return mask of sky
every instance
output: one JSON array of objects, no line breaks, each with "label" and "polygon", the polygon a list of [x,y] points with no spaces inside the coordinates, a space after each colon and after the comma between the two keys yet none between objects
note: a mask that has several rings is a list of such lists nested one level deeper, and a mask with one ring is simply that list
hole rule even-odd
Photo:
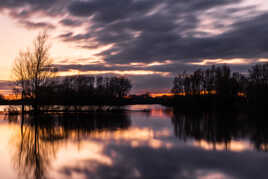
[{"label": "sky", "polygon": [[268,0],[262,0],[139,0],[0,0],[0,91],[10,89],[11,71],[14,60],[20,51],[31,47],[33,40],[40,31],[47,30],[50,37],[49,42],[51,46],[50,54],[61,75],[72,75],[76,74],[87,75],[120,75],[128,77],[134,85],[131,93],[158,92],[168,92],[172,87],[172,81],[175,75],[185,70],[190,72],[198,68],[205,68],[213,64],[230,64],[232,70],[245,73],[252,64],[268,61]]}]

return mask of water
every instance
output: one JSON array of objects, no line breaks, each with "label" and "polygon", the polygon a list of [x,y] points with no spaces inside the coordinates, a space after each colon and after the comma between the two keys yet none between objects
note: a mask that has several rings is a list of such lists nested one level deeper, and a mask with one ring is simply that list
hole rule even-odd
[{"label": "water", "polygon": [[150,106],[131,106],[127,108],[134,111],[123,113],[105,113],[58,116],[40,116],[38,122],[31,120],[26,116],[23,126],[19,117],[15,116],[6,117],[2,115],[0,122],[0,170],[1,178],[8,179],[24,178],[28,179],[37,178],[73,179],[100,178],[115,179],[120,178],[129,179],[144,178],[148,179],[165,178],[183,178],[187,179],[194,178],[204,179],[211,178],[221,179],[228,178],[267,178],[268,174],[266,170],[268,163],[268,133],[267,129],[268,123],[260,117],[251,117],[241,114],[237,115],[231,114],[175,114],[170,110],[157,105]]}]

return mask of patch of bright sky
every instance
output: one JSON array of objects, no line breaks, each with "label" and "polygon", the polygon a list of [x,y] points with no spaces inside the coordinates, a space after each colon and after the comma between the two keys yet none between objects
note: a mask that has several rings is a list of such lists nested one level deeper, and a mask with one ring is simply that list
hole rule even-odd
[{"label": "patch of bright sky", "polygon": [[[232,24],[233,24],[244,19],[249,19],[261,14],[268,10],[268,1],[266,0],[245,0],[240,3],[227,5],[225,6],[212,8],[205,11],[200,14],[199,19],[200,21],[198,27],[193,31],[195,32],[193,36],[198,38],[214,36],[224,33],[232,29]],[[228,9],[233,9],[236,8],[240,10],[234,13],[230,14],[224,12]],[[187,31],[185,34],[185,32],[181,35],[187,36]]]},{"label": "patch of bright sky", "polygon": [[[68,60],[68,63],[70,63],[72,58],[73,59],[84,59],[83,62],[79,63],[80,64],[86,63],[86,64],[93,62],[99,61],[103,60],[101,58],[96,56],[95,54],[99,53],[112,47],[113,45],[114,44],[110,44],[93,49],[89,50],[85,48],[81,48],[77,46],[77,43],[73,43],[69,42],[67,43],[62,41],[57,37],[62,34],[70,32],[71,27],[71,31],[75,34],[82,34],[87,32],[87,28],[91,26],[87,22],[87,26],[70,27],[61,25],[59,25],[59,21],[65,18],[70,18],[70,17],[66,16],[60,17],[62,18],[41,17],[37,17],[33,16],[33,17],[29,19],[32,22],[48,22],[52,24],[53,25],[57,25],[55,30],[49,30],[51,41],[50,43],[51,45],[50,53],[53,58],[55,61],[55,63],[60,63],[61,61]],[[90,19],[88,19],[88,22],[90,22]],[[71,18],[74,19],[72,16]],[[38,19],[38,21],[35,20]],[[86,44],[89,45],[91,44]]]},{"label": "patch of bright sky", "polygon": [[235,58],[233,59],[205,59],[200,62],[196,62],[190,63],[188,64],[197,65],[205,65],[220,64],[249,64],[255,61],[256,60],[250,59],[243,59],[239,58]]},{"label": "patch of bright sky", "polygon": [[268,1],[266,0],[245,0],[240,4],[243,6],[257,6],[257,9],[261,11],[267,11],[268,9]]},{"label": "patch of bright sky", "polygon": [[257,61],[259,62],[268,62],[268,59],[262,58]]},{"label": "patch of bright sky", "polygon": [[221,64],[251,64],[258,62],[268,62],[268,59],[267,58],[251,59],[236,58],[230,59],[222,59],[218,58],[220,59],[203,59],[202,61],[198,62],[191,62],[187,64],[196,65],[200,65],[200,66],[204,65]]},{"label": "patch of bright sky", "polygon": [[86,71],[72,70],[68,70],[70,71],[60,72],[59,71],[58,76],[76,75],[102,75],[106,74],[123,75],[151,75],[155,74],[163,76],[170,76],[170,73],[168,72],[160,72],[145,70],[135,70],[121,71],[117,70],[109,71],[111,70],[103,71]]},{"label": "patch of bright sky", "polygon": [[[41,29],[34,30],[30,30],[26,28],[15,20],[4,13],[0,13],[0,17],[1,27],[5,27],[0,29],[0,60],[1,58],[0,67],[0,80],[9,80],[11,76],[12,65],[20,50],[24,50],[32,46],[32,43],[34,39],[41,30]],[[50,54],[53,59],[55,59],[55,63],[63,60],[74,59],[84,59],[83,63],[87,63],[87,64],[91,61],[101,61],[100,57],[95,56],[95,54],[108,49],[112,47],[112,44],[104,46],[91,50],[86,49],[77,47],[77,44],[64,42],[58,39],[57,35],[67,30],[66,28],[58,26],[56,30],[49,30],[48,33],[51,34],[49,43],[51,44]],[[55,23],[59,21],[59,19],[55,20],[49,20],[46,18],[39,18],[38,21],[33,22],[46,22]],[[82,27],[81,29],[72,28],[72,31],[77,30],[76,33],[79,33],[83,31]]]},{"label": "patch of bright sky", "polygon": [[[116,64],[113,66],[124,67],[132,66],[144,68],[146,67],[157,66],[166,65],[174,63],[175,62],[173,62],[170,60],[166,60],[163,62],[155,61],[150,63],[134,62],[127,64]],[[113,65],[105,64],[105,66],[110,67]]]},{"label": "patch of bright sky", "polygon": [[28,30],[24,28],[19,28],[21,27],[17,24],[16,24],[14,20],[4,15],[0,14],[0,23],[1,21],[0,35],[0,80],[6,80],[10,78],[10,74],[11,66],[15,58],[21,49],[22,50],[23,50],[27,48],[32,42],[34,37],[36,36],[37,32],[31,31]]},{"label": "patch of bright sky", "polygon": [[166,4],[164,3],[162,3],[153,8],[150,12],[145,15],[147,16],[151,16],[157,13],[162,12],[163,12],[164,8],[165,10]]}]

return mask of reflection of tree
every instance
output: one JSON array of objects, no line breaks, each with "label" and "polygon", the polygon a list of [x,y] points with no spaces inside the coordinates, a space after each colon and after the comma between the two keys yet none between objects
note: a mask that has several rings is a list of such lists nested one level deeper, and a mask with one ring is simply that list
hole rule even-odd
[{"label": "reflection of tree", "polygon": [[17,169],[20,177],[27,179],[42,179],[47,178],[47,174],[50,167],[50,161],[55,158],[55,154],[63,142],[72,137],[78,141],[78,146],[80,139],[84,136],[90,136],[91,132],[102,131],[111,131],[128,128],[130,124],[130,121],[125,113],[112,114],[110,113],[94,113],[90,114],[54,115],[30,116],[25,116],[24,122],[21,124],[21,128],[17,135],[13,139],[15,146],[15,152],[13,158],[13,162],[16,169]]},{"label": "reflection of tree", "polygon": [[266,151],[267,153],[268,149],[268,132],[267,128],[268,124],[267,117],[265,116],[260,115],[258,116],[253,116],[252,118],[253,121],[256,120],[254,123],[252,123],[250,127],[252,132],[252,136],[251,134],[250,137],[251,141],[253,141],[255,146],[257,150]]},{"label": "reflection of tree", "polygon": [[54,153],[56,149],[56,146],[52,143],[46,142],[40,139],[44,136],[45,131],[36,124],[32,126],[30,125],[22,125],[21,128],[20,138],[17,139],[16,144],[16,152],[14,156],[14,162],[15,166],[18,170],[20,176],[25,176],[23,177],[27,179],[34,178],[39,179],[46,178],[46,172],[49,167],[50,162],[50,158],[54,156]]},{"label": "reflection of tree", "polygon": [[268,131],[264,129],[266,129],[268,125],[267,121],[260,116],[254,116],[240,115],[232,113],[190,113],[186,114],[177,114],[172,118],[172,122],[174,126],[174,132],[177,137],[186,140],[189,138],[193,138],[198,141],[204,140],[209,143],[212,143],[214,147],[218,143],[224,144],[226,150],[228,150],[230,144],[233,139],[249,139],[254,145],[257,150],[268,151]]}]

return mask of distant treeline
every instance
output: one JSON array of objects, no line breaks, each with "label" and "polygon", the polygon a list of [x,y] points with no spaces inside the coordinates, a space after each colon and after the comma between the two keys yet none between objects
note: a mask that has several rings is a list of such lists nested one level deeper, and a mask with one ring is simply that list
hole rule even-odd
[{"label": "distant treeline", "polygon": [[[62,79],[58,79],[54,80],[47,86],[42,88],[39,93],[40,97],[40,101],[44,103],[48,102],[64,104],[102,104],[109,103],[109,100],[119,99],[122,98],[128,94],[132,86],[130,81],[124,77],[107,77],[85,76],[69,76]],[[51,99],[57,99],[55,100],[51,101]]]},{"label": "distant treeline", "polygon": [[178,109],[185,110],[195,110],[199,111],[210,110],[227,110],[225,109],[234,110],[252,110],[250,111],[265,109],[268,104],[268,63],[254,65],[249,69],[247,74],[242,74],[238,72],[231,72],[230,67],[226,65],[218,66],[214,65],[207,69],[198,69],[192,73],[183,72],[179,74],[174,78],[172,91],[175,95],[175,99],[172,104]]},{"label": "distant treeline", "polygon": [[[80,75],[76,76],[58,77],[48,80],[44,85],[40,85],[38,89],[36,89],[34,99],[38,106],[47,105],[57,104],[62,105],[83,105],[94,104],[99,105],[115,103],[117,100],[122,98],[128,94],[132,86],[130,80],[124,77],[107,77],[85,76]],[[24,101],[28,101],[31,103],[33,93],[32,88],[24,88]]]}]

